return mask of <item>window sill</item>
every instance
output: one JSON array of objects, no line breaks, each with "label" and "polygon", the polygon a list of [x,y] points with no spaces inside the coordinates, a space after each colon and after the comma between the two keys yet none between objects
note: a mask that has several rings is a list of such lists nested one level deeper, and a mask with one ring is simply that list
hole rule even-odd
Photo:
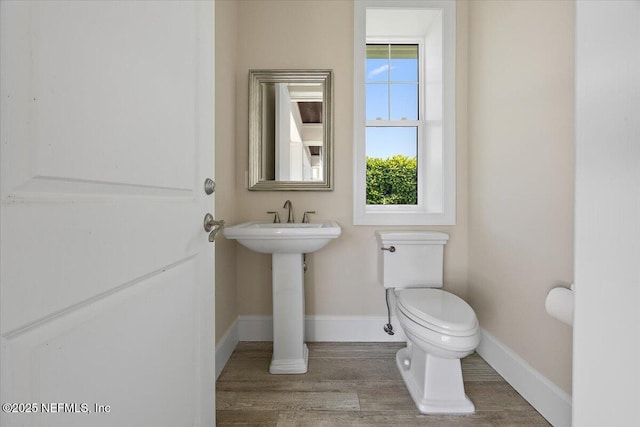
[{"label": "window sill", "polygon": [[406,212],[392,211],[394,212],[366,211],[362,212],[355,212],[353,220],[354,225],[392,225],[396,226],[409,225],[456,225],[455,212],[446,213]]}]

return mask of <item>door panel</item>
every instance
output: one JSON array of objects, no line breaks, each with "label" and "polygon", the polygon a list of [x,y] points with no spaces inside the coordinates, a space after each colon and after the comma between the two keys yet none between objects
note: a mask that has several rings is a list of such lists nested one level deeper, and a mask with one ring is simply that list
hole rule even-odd
[{"label": "door panel", "polygon": [[[34,207],[31,203],[11,206],[4,211],[2,221],[8,225],[3,231],[3,238],[10,242],[19,242],[15,247],[3,253],[3,276],[8,278],[3,288],[2,323],[3,333],[10,333],[22,327],[65,311],[68,307],[85,304],[138,282],[151,272],[160,272],[176,262],[193,255],[201,238],[206,238],[198,212],[185,218],[182,205],[154,202],[138,203],[115,206],[104,204],[80,207],[70,203],[58,203]],[[198,236],[195,242],[184,241],[187,235]],[[14,304],[15,301],[28,301],[28,304]],[[87,218],[77,218],[79,212]],[[166,242],[180,242],[174,246]]]},{"label": "door panel", "polygon": [[[31,402],[88,404],[88,410],[95,410],[95,404],[109,405],[109,413],[76,414],[83,409],[77,406],[67,412],[51,414],[34,414],[28,418],[35,425],[97,425],[120,426],[185,425],[185,416],[195,413],[197,398],[197,379],[192,375],[186,375],[198,361],[194,344],[197,319],[193,307],[197,297],[193,273],[195,260],[191,258],[163,272],[159,272],[124,290],[59,316],[10,338],[14,360],[11,379],[21,385],[27,378],[30,385],[14,397],[21,402]],[[189,280],[186,286],[175,286],[175,281]],[[159,310],[158,307],[167,306],[171,301],[171,310]],[[144,402],[154,403],[148,408]]]},{"label": "door panel", "polygon": [[2,183],[8,197],[20,197],[31,179],[48,182],[53,192],[73,182],[85,183],[86,194],[93,195],[106,185],[121,184],[140,188],[144,193],[149,187],[170,192],[160,196],[173,195],[172,190],[183,196],[190,195],[197,156],[194,145],[184,143],[197,139],[196,98],[197,94],[197,31],[195,6],[188,7],[178,2],[123,2],[115,6],[107,2],[38,2],[24,7],[6,5],[17,18],[4,20],[7,27],[5,60],[11,62],[6,79],[11,104],[20,108],[12,118],[18,122],[19,138],[30,142],[5,147],[11,155],[21,158],[29,167],[21,170],[8,170],[8,181]]},{"label": "door panel", "polygon": [[640,366],[637,361],[640,350],[640,151],[640,88],[638,81],[640,70],[640,2],[626,2],[576,1],[576,176],[575,209],[575,299],[573,345],[573,425],[582,427],[609,426],[640,426]]},{"label": "door panel", "polygon": [[[176,2],[123,2],[115,7],[107,2],[82,2],[62,6],[55,2],[41,2],[33,16],[32,52],[35,58],[33,71],[40,89],[33,103],[36,127],[35,144],[35,175],[73,180],[191,190],[195,156],[193,144],[184,144],[185,140],[194,142],[196,130],[194,124],[197,89],[195,82],[197,38],[194,6],[188,7]],[[81,162],[74,160],[79,156],[88,160]],[[140,162],[146,160],[147,165],[141,167]],[[63,102],[66,108],[57,108]]]},{"label": "door panel", "polygon": [[[143,426],[212,425],[214,421],[214,316],[213,249],[201,225],[205,212],[213,212],[214,199],[203,192],[204,178],[213,176],[213,5],[209,2],[1,2],[1,173],[1,270],[2,402],[29,402],[43,404],[38,414],[1,414],[2,425],[84,426],[89,425]],[[92,412],[94,404],[109,405],[110,413],[83,415],[84,402]],[[54,413],[41,414],[51,402],[71,404]]]}]

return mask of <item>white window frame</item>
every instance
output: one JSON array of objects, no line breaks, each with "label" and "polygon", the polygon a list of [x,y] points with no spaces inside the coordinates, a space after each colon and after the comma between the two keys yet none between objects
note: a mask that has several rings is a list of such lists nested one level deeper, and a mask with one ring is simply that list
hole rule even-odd
[{"label": "white window frame", "polygon": [[[354,8],[354,213],[354,225],[456,225],[455,199],[455,56],[455,2],[436,0],[356,0]],[[418,205],[366,205],[366,157],[365,134],[367,125],[375,125],[375,121],[366,121],[366,81],[365,77],[366,63],[366,43],[405,43],[416,44],[415,35],[409,34],[404,37],[379,35],[367,38],[366,31],[366,12],[368,8],[377,9],[434,9],[442,12],[442,56],[443,63],[442,78],[442,121],[436,124],[442,128],[442,139],[431,139],[426,137],[430,123],[424,116],[425,81],[423,73],[425,57],[423,39],[420,43],[420,88],[418,137]]]}]

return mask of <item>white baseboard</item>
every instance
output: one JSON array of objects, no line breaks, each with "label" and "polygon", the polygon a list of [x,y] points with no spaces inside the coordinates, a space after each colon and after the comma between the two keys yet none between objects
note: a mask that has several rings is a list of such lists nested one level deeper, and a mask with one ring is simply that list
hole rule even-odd
[{"label": "white baseboard", "polygon": [[519,356],[482,328],[482,338],[476,352],[490,365],[540,413],[555,427],[570,427],[572,416],[572,400],[570,396],[537,371]]},{"label": "white baseboard", "polygon": [[216,379],[217,379],[231,356],[239,341],[239,332],[238,319],[236,319],[225,333],[216,346],[215,353],[215,369]]},{"label": "white baseboard", "polygon": [[[391,319],[395,334],[389,335],[383,331],[383,327],[387,322],[387,317],[381,316],[305,316],[305,340],[311,342],[402,342],[407,340],[397,321],[393,316]],[[273,336],[272,325],[272,316],[239,315],[239,341],[271,341]]]}]

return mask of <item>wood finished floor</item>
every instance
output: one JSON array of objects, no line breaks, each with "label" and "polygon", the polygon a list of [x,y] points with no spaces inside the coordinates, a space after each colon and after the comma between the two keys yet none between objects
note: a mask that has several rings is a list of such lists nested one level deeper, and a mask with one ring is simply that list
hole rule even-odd
[{"label": "wood finished floor", "polygon": [[395,363],[395,352],[404,345],[397,343],[309,343],[309,369],[305,375],[270,375],[268,371],[272,347],[271,342],[240,342],[216,383],[216,414],[218,426],[363,426],[439,426],[550,426],[548,422],[538,413],[476,353],[463,359],[462,365],[466,392],[476,406],[476,414],[449,416],[420,414],[405,387]]}]

